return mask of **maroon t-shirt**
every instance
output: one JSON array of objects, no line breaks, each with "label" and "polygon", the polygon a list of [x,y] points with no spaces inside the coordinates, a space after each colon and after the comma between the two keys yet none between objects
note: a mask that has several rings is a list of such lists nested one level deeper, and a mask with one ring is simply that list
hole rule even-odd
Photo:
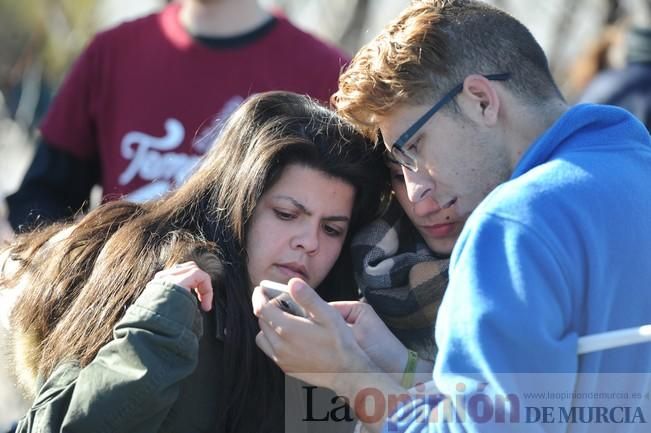
[{"label": "maroon t-shirt", "polygon": [[201,43],[186,32],[179,22],[179,4],[171,4],[159,13],[126,23],[97,35],[79,58],[64,82],[41,126],[42,137],[50,145],[83,160],[99,159],[102,171],[102,184],[105,196],[115,197],[125,194],[137,201],[153,198],[184,180],[205,149],[195,138],[211,127],[217,118],[223,119],[251,94],[271,90],[288,90],[309,95],[326,102],[337,87],[337,81],[342,65],[349,59],[337,49],[296,28],[283,17],[277,17],[254,34],[232,39],[233,43],[217,46]]}]

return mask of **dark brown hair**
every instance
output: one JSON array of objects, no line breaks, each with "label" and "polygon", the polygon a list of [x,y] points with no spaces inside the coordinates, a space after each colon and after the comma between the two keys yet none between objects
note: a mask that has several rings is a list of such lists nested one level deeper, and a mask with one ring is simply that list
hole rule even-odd
[{"label": "dark brown hair", "polygon": [[[229,412],[230,430],[236,430],[244,400],[262,395],[260,403],[261,414],[268,405],[266,388],[272,382],[268,374],[272,370],[279,383],[279,371],[254,344],[258,327],[250,304],[250,285],[244,248],[248,223],[261,196],[280,177],[287,164],[300,164],[318,170],[353,185],[356,193],[349,232],[378,215],[388,191],[388,177],[379,150],[373,149],[363,137],[338,116],[307,97],[285,92],[269,92],[251,97],[238,108],[226,123],[199,167],[179,189],[158,200],[141,204],[118,201],[100,206],[73,225],[58,224],[20,237],[11,248],[12,258],[21,265],[11,284],[28,282],[12,314],[14,326],[36,337],[42,346],[32,354],[39,375],[46,378],[59,363],[67,359],[76,359],[86,366],[112,337],[112,328],[157,272],[173,263],[193,259],[212,276],[216,302],[224,306],[227,332],[225,339],[225,368],[229,399],[218,411]],[[340,272],[347,265],[344,253],[326,280],[318,289],[325,298],[353,297],[355,293],[351,273]],[[49,241],[53,234],[63,230],[69,231],[60,241]],[[347,281],[335,281],[334,277],[347,275]]]}]

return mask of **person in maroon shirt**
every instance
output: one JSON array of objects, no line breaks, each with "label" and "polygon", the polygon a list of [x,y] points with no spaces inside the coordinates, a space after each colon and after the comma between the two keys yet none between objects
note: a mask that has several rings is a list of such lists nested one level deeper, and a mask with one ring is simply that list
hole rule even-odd
[{"label": "person in maroon shirt", "polygon": [[34,159],[18,191],[8,197],[9,219],[14,230],[28,229],[37,220],[56,220],[87,209],[90,192],[94,184],[102,185],[104,201],[122,197],[139,202],[154,198],[183,182],[211,140],[201,140],[202,135],[214,135],[220,124],[248,95],[269,90],[289,90],[326,101],[337,88],[337,79],[342,66],[348,59],[341,51],[296,28],[285,17],[263,10],[255,0],[186,0],[180,3],[172,3],[158,13],[125,23],[97,35],[81,55],[66,78],[40,127],[41,135]]}]

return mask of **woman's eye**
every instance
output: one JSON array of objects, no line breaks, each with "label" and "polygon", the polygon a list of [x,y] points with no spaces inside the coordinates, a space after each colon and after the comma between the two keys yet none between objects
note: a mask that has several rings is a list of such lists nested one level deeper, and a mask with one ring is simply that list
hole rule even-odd
[{"label": "woman's eye", "polygon": [[396,172],[391,174],[392,181],[397,182],[404,183],[404,174],[401,172]]},{"label": "woman's eye", "polygon": [[291,220],[295,218],[294,214],[280,210],[276,209],[274,209],[274,212],[277,217],[282,220]]},{"label": "woman's eye", "polygon": [[336,227],[331,226],[327,225],[324,225],[324,231],[328,236],[337,237],[341,236],[343,232],[343,231]]}]

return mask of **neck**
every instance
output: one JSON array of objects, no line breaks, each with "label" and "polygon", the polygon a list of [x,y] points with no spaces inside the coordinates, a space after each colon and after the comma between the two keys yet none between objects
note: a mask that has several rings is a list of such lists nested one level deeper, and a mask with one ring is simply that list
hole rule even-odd
[{"label": "neck", "polygon": [[182,24],[188,32],[195,36],[224,37],[236,36],[255,29],[261,25],[270,18],[270,14],[260,7],[256,0],[183,0],[180,12],[180,19]]},{"label": "neck", "polygon": [[510,136],[506,141],[509,151],[511,173],[515,168],[524,154],[532,144],[554,124],[568,109],[568,105],[561,99],[557,99],[536,107],[524,107],[520,104],[517,111],[512,114],[508,127],[511,132]]}]

